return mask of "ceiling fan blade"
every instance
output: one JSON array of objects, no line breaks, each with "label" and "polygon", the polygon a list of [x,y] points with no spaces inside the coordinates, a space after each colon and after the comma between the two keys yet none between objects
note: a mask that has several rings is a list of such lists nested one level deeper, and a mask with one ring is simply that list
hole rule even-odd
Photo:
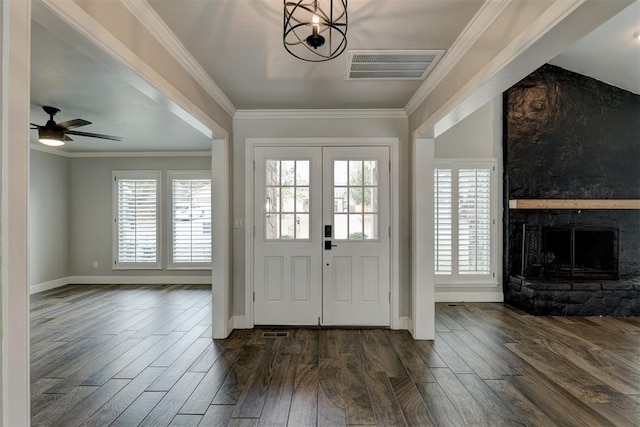
[{"label": "ceiling fan blade", "polygon": [[57,125],[66,129],[73,129],[75,128],[92,124],[92,122],[82,119],[79,118],[75,119],[56,124]]},{"label": "ceiling fan blade", "polygon": [[73,139],[69,137],[65,134],[64,136],[64,140],[65,142],[72,141],[73,141]]},{"label": "ceiling fan blade", "polygon": [[70,131],[65,131],[66,134],[76,135],[90,137],[112,140],[117,141],[122,141],[122,137],[101,134],[91,133],[78,131],[68,130]]},{"label": "ceiling fan blade", "polygon": [[30,125],[36,127],[34,128],[38,128],[41,126],[34,123],[30,123]]}]

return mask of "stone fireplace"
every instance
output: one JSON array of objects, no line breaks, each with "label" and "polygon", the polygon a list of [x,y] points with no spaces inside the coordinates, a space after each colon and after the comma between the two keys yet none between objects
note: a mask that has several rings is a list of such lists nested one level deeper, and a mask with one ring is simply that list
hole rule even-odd
[{"label": "stone fireplace", "polygon": [[639,316],[640,309],[640,96],[575,73],[550,65],[545,65],[507,91],[504,99],[505,225],[504,265],[506,281],[504,285],[505,301],[532,314],[543,315],[596,315]]}]

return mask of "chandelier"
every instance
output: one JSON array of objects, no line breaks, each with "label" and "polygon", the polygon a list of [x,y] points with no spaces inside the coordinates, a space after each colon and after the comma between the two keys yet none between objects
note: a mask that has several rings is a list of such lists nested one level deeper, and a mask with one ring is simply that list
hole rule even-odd
[{"label": "chandelier", "polygon": [[347,0],[310,0],[290,1],[284,0],[284,27],[283,40],[286,50],[294,56],[302,60],[312,62],[321,62],[330,60],[340,55],[345,49],[347,45],[347,40],[346,36],[348,20],[347,11]]}]

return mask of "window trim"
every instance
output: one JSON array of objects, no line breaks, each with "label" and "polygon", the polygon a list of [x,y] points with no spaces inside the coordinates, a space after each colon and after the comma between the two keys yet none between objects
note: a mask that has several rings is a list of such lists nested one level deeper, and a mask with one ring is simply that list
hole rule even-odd
[{"label": "window trim", "polygon": [[[161,229],[162,219],[162,171],[158,170],[112,170],[112,270],[158,270],[162,269],[163,258]],[[156,189],[156,263],[130,262],[118,262],[118,249],[119,245],[118,232],[118,179],[151,179],[155,179],[157,184]]]},{"label": "window trim", "polygon": [[212,270],[213,254],[213,229],[211,229],[211,259],[207,262],[173,262],[173,179],[208,179],[211,184],[211,208],[210,215],[213,216],[213,197],[212,174],[210,170],[167,170],[167,198],[168,202],[166,207],[167,219],[167,243],[168,249],[167,258],[167,266],[166,270]]},{"label": "window trim", "polygon": [[[452,270],[451,274],[434,273],[436,285],[454,286],[461,285],[498,285],[498,279],[496,271],[497,261],[497,243],[498,231],[497,227],[498,199],[496,172],[497,159],[434,159],[434,175],[436,169],[451,169],[452,173],[452,230],[456,230],[452,236]],[[490,207],[491,211],[490,250],[490,263],[489,274],[460,274],[459,268],[455,272],[453,268],[457,266],[459,253],[453,251],[457,247],[459,218],[458,214],[458,170],[471,168],[490,168]],[[434,264],[435,262],[435,233],[434,235]]]}]

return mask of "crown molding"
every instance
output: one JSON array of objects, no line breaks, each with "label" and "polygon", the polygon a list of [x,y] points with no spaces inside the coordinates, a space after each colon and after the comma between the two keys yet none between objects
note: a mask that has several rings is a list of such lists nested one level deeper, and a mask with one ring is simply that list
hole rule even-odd
[{"label": "crown molding", "polygon": [[427,97],[433,90],[455,66],[469,50],[480,36],[490,27],[495,20],[513,0],[487,0],[481,7],[464,29],[427,78],[408,102],[405,107],[406,114],[411,115]]},{"label": "crown molding", "polygon": [[146,0],[121,0],[124,5],[167,50],[173,57],[199,84],[232,118],[237,110],[231,101],[171,30],[162,19],[149,4]]},{"label": "crown molding", "polygon": [[407,119],[408,117],[404,109],[399,109],[312,109],[283,109],[279,110],[238,110],[232,119],[246,120],[297,119]]},{"label": "crown molding", "polygon": [[209,151],[151,151],[111,152],[67,152],[57,149],[33,143],[30,143],[30,149],[67,158],[92,158],[137,157],[210,157],[212,153]]},{"label": "crown molding", "polygon": [[539,17],[519,35],[515,38],[473,77],[452,96],[413,132],[414,137],[420,137],[420,135],[434,135],[434,127],[453,107],[460,104],[474,93],[485,83],[495,76],[509,64],[546,34],[587,0],[555,0],[553,4]]}]

